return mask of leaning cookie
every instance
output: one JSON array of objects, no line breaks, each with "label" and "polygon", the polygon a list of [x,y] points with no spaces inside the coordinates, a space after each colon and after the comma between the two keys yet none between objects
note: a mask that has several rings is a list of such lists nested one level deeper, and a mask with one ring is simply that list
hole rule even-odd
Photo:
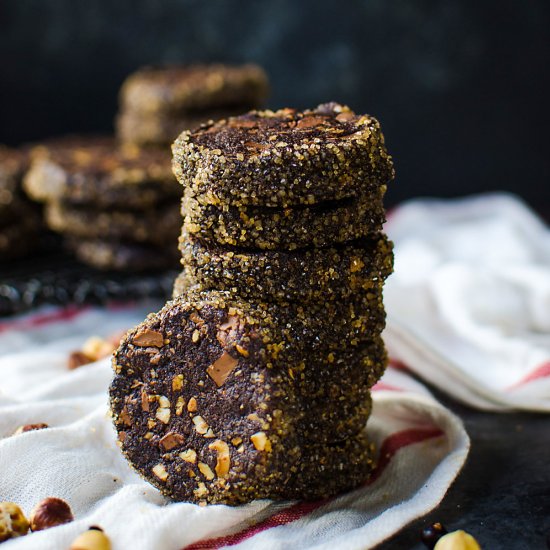
[{"label": "leaning cookie", "polygon": [[68,247],[80,261],[88,265],[101,270],[128,271],[154,271],[166,269],[177,266],[177,250],[175,245],[169,246],[149,245],[145,243],[123,242],[83,239],[74,237],[65,239]]},{"label": "leaning cookie", "polygon": [[55,140],[34,148],[31,152],[32,164],[24,179],[24,188],[31,198],[40,201],[66,201],[83,204],[92,204],[99,208],[107,207],[146,208],[172,197],[179,197],[181,193],[171,172],[169,158],[165,151],[154,149],[140,149],[132,146],[118,147],[112,138],[69,137],[64,139]]},{"label": "leaning cookie", "polygon": [[358,292],[370,291],[380,295],[384,281],[392,271],[393,259],[392,244],[385,235],[380,234],[372,238],[355,241],[339,246],[290,252],[284,251],[248,251],[206,244],[184,232],[180,238],[180,246],[184,270],[174,284],[174,296],[182,294],[187,287],[197,284],[207,289],[216,289],[233,291],[246,298],[306,302],[317,301],[329,302],[350,298]]},{"label": "leaning cookie", "polygon": [[130,241],[140,243],[149,243],[167,246],[173,245],[177,240],[181,225],[181,219],[178,202],[163,203],[144,210],[98,209],[89,205],[75,205],[67,202],[53,201],[46,204],[45,209],[45,217],[47,224],[53,231],[87,239],[97,239],[111,241]]},{"label": "leaning cookie", "polygon": [[204,125],[195,131],[183,132],[173,144],[173,169],[178,181],[202,203],[220,206],[230,204],[234,206],[248,205],[283,207],[338,200],[348,197],[365,196],[371,190],[387,184],[394,176],[393,164],[384,144],[384,138],[377,120],[367,115],[356,115],[347,107],[331,102],[310,111],[299,112],[293,109],[284,109],[277,111],[253,111],[245,115]]},{"label": "leaning cookie", "polygon": [[[127,334],[113,358],[115,376],[110,389],[111,407],[122,450],[132,466],[166,495],[179,500],[202,502],[236,504],[258,498],[283,498],[294,489],[304,460],[321,453],[326,468],[333,463],[330,448],[318,446],[308,455],[308,448],[314,446],[315,432],[304,441],[304,409],[299,387],[304,384],[299,367],[295,372],[277,367],[281,354],[287,357],[282,344],[270,343],[274,328],[246,303],[235,302],[225,293],[205,293],[170,302],[157,314],[150,315],[147,320]],[[325,468],[312,469],[307,484],[322,490]],[[345,468],[340,483],[330,489],[331,493],[348,488],[344,480],[361,481]],[[362,470],[361,480],[367,476],[370,467]],[[307,499],[318,494],[303,492]],[[344,463],[340,454],[337,468]]]},{"label": "leaning cookie", "polygon": [[251,64],[236,66],[216,64],[156,67],[144,68],[130,75],[122,85],[120,93],[120,106],[122,111],[150,115],[194,113],[219,108],[242,107],[246,110],[261,105],[268,94],[268,83],[266,74],[259,66]]},{"label": "leaning cookie", "polygon": [[384,185],[368,192],[363,196],[320,203],[314,205],[289,208],[271,208],[250,206],[212,205],[203,205],[189,193],[185,193],[182,203],[182,214],[184,218],[184,228],[188,233],[208,242],[234,246],[249,249],[274,250],[293,250],[310,247],[323,247],[369,236],[380,232],[385,221],[385,210],[383,204]]}]

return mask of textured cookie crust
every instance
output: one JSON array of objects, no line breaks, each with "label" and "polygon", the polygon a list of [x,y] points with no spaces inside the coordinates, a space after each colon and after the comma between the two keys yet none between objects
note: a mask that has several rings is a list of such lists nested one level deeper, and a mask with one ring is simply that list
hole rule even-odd
[{"label": "textured cookie crust", "polygon": [[125,208],[142,208],[161,202],[169,197],[181,197],[181,192],[171,172],[169,156],[166,151],[154,149],[140,149],[132,146],[118,147],[111,138],[96,138],[75,137],[57,140],[34,148],[31,152],[32,164],[24,179],[24,188],[31,197],[39,201],[64,200],[76,203],[90,203],[98,207],[121,206]]},{"label": "textured cookie crust", "polygon": [[[315,379],[339,376],[340,365],[327,362],[323,367],[315,358],[301,358],[302,366],[286,359],[300,355],[299,348],[286,350],[284,342],[277,342],[276,325],[267,312],[219,292],[191,294],[173,301],[127,334],[113,358],[114,378],[110,391],[111,407],[122,450],[134,468],[165,494],[178,500],[235,504],[258,498],[315,498],[339,492],[364,480],[372,467],[372,446],[360,435],[339,444],[317,444],[318,431],[337,435],[335,418],[322,427],[317,416],[320,411],[305,397],[328,385],[315,383]],[[326,485],[326,472],[332,472],[336,478]],[[346,455],[350,448],[354,449],[351,461]]]},{"label": "textured cookie crust", "polygon": [[109,241],[125,241],[151,243],[173,248],[177,241],[181,225],[181,217],[178,201],[174,199],[172,203],[153,205],[147,210],[141,210],[96,209],[91,206],[80,206],[65,202],[51,201],[45,207],[45,216],[48,226],[54,231],[88,239],[105,239]]},{"label": "textured cookie crust", "polygon": [[359,292],[371,292],[381,294],[383,282],[392,271],[393,263],[392,244],[383,233],[369,239],[354,241],[340,246],[291,252],[283,251],[248,251],[206,244],[184,233],[180,238],[180,248],[182,255],[183,272],[176,280],[174,287],[174,296],[180,295],[190,286],[197,284],[205,289],[215,289],[231,291],[245,298],[253,299],[308,303],[313,301],[332,302],[347,299]]},{"label": "textured cookie crust", "polygon": [[247,105],[253,107],[260,106],[268,95],[268,82],[266,74],[259,66],[251,64],[236,66],[213,64],[211,65],[169,66],[164,68],[144,68],[129,76],[122,86],[120,93],[120,103],[121,109],[135,112],[155,114],[164,113],[184,113],[226,107]]},{"label": "textured cookie crust", "polygon": [[253,105],[240,106],[220,108],[178,115],[160,113],[160,114],[141,113],[132,111],[122,111],[117,117],[115,122],[117,137],[121,142],[141,146],[170,146],[180,133],[186,130],[191,130],[203,124],[220,119],[239,115],[251,109]]},{"label": "textured cookie crust", "polygon": [[175,244],[162,246],[136,243],[68,238],[66,242],[68,247],[80,261],[101,270],[128,271],[141,271],[166,269],[177,265],[177,249]]},{"label": "textured cookie crust", "polygon": [[314,205],[289,208],[272,208],[249,206],[203,205],[186,192],[182,203],[182,214],[184,218],[184,230],[188,233],[208,242],[248,249],[274,250],[286,249],[290,251],[303,248],[328,246],[368,236],[380,232],[385,221],[385,212],[383,204],[384,186],[364,196],[320,203]]},{"label": "textured cookie crust", "polygon": [[301,204],[309,204],[368,194],[369,190],[387,184],[394,176],[393,164],[384,144],[384,138],[377,120],[367,115],[357,116],[347,107],[334,103],[319,105],[315,110],[301,112],[291,109],[273,111],[253,111],[245,115],[205,125],[194,131],[183,132],[173,144],[173,170],[178,180],[203,204],[226,205],[249,205],[286,207]]}]

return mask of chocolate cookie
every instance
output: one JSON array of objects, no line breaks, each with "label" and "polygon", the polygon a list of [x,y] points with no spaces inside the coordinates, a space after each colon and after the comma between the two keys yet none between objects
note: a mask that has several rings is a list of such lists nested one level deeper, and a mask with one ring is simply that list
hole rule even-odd
[{"label": "chocolate cookie", "polygon": [[66,243],[80,261],[101,270],[128,271],[141,271],[166,269],[177,266],[177,247],[168,243],[164,246],[150,245],[143,243],[122,242],[69,238]]},{"label": "chocolate cookie", "polygon": [[146,210],[98,209],[88,205],[74,205],[70,203],[54,201],[48,203],[45,208],[45,215],[48,226],[54,231],[88,239],[98,239],[112,241],[126,241],[150,243],[173,247],[177,241],[181,223],[181,218],[179,204],[176,199],[171,203],[164,203],[152,206]]},{"label": "chocolate cookie", "polygon": [[[146,321],[128,333],[113,357],[114,378],[110,391],[113,417],[123,452],[134,467],[165,494],[179,500],[214,502],[234,504],[258,498],[288,498],[299,493],[305,498],[327,496],[362,481],[372,467],[371,446],[360,438],[340,441],[338,446],[315,443],[320,433],[339,436],[328,426],[309,432],[310,420],[320,423],[306,397],[316,380],[330,375],[331,363],[319,364],[314,355],[304,356],[300,347],[305,344],[311,349],[311,342],[281,341],[282,332],[296,333],[279,322],[279,329],[273,324],[268,312],[232,297],[226,293],[213,292],[193,294],[170,302],[157,314],[151,314]],[[363,449],[361,466],[337,451],[356,444]],[[338,473],[339,481],[329,487],[325,483],[326,472]],[[339,367],[334,365],[332,377],[339,373]]]},{"label": "chocolate cookie", "polygon": [[157,146],[162,145],[169,146],[178,136],[182,131],[193,129],[207,122],[238,115],[249,110],[253,106],[249,105],[245,107],[221,108],[193,113],[186,113],[181,115],[140,113],[129,111],[124,111],[118,114],[115,122],[117,137],[121,142],[143,146]]},{"label": "chocolate cookie", "polygon": [[96,208],[105,207],[144,208],[166,200],[170,197],[180,197],[181,192],[171,172],[169,157],[165,151],[154,149],[140,149],[131,146],[117,147],[113,139],[77,137],[56,140],[34,148],[31,153],[32,161],[31,167],[24,180],[25,191],[37,201],[66,201],[82,204],[93,204]]},{"label": "chocolate cookie", "polygon": [[262,104],[268,94],[268,83],[266,74],[259,66],[251,64],[236,66],[213,64],[207,65],[172,66],[144,68],[130,75],[123,84],[119,95],[121,110],[145,114],[174,113],[194,113],[215,108],[244,107],[245,110]]},{"label": "chocolate cookie", "polygon": [[205,289],[229,290],[249,299],[271,300],[307,303],[313,301],[332,302],[350,298],[358,292],[370,291],[381,295],[383,282],[392,271],[393,259],[392,244],[385,235],[380,234],[370,239],[355,241],[338,246],[289,252],[283,251],[248,251],[227,247],[208,245],[184,233],[180,239],[180,246],[184,271],[176,280],[174,287],[174,296],[181,294],[190,286],[197,284]]},{"label": "chocolate cookie", "polygon": [[32,215],[26,215],[22,218],[4,225],[0,229],[0,260],[9,260],[22,257],[32,251],[37,246],[37,239],[41,226],[41,220],[38,212],[32,211]]},{"label": "chocolate cookie", "polygon": [[320,247],[332,245],[368,236],[380,232],[385,219],[385,210],[382,202],[385,185],[364,196],[319,203],[309,206],[282,208],[270,208],[253,206],[203,205],[186,192],[182,204],[182,212],[185,230],[207,242],[234,246],[247,249],[276,250],[284,249],[290,251],[307,247]]},{"label": "chocolate cookie", "polygon": [[393,164],[386,150],[379,122],[368,115],[357,116],[347,107],[334,103],[322,105],[311,111],[300,112],[293,109],[275,111],[253,111],[245,115],[204,125],[200,129],[183,132],[173,144],[173,169],[178,180],[203,204],[242,206],[249,205],[287,208],[291,206],[338,200],[349,197],[366,196],[394,178]]}]

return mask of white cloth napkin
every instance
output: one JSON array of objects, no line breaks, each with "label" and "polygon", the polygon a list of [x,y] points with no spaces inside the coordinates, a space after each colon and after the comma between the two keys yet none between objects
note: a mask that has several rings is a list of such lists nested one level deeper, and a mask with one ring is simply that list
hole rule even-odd
[{"label": "white cloth napkin", "polygon": [[491,194],[460,200],[414,200],[401,206],[391,213],[385,229],[395,244],[395,270],[388,280],[384,292],[388,321],[384,336],[391,355],[430,383],[452,396],[476,408],[491,410],[523,409],[550,412],[550,230],[519,199],[503,194]]},{"label": "white cloth napkin", "polygon": [[[70,372],[66,366],[67,356],[92,335],[105,336],[132,326],[143,319],[147,309],[134,307],[116,310],[90,308],[47,309],[0,323],[0,470],[0,499],[17,502],[27,514],[38,501],[51,495],[65,499],[71,505],[77,519],[73,523],[2,543],[2,550],[57,550],[68,548],[73,539],[92,524],[103,527],[113,543],[114,550],[165,550],[217,548],[228,546],[244,549],[362,549],[374,546],[437,505],[460,470],[468,453],[469,441],[460,420],[433,399],[425,388],[403,373],[390,368],[374,392],[374,411],[367,428],[380,450],[379,467],[368,485],[329,501],[309,503],[257,501],[242,507],[210,506],[204,507],[183,503],[171,503],[130,469],[116,446],[114,432],[107,414],[107,388],[112,375],[108,358]],[[20,424],[46,422],[51,428],[12,436]]]}]

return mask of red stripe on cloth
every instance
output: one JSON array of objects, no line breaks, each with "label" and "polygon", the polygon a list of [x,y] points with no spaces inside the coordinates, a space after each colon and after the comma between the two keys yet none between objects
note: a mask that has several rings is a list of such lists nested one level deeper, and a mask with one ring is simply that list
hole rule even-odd
[{"label": "red stripe on cloth", "polygon": [[398,370],[406,371],[410,371],[409,367],[403,362],[402,361],[397,359],[389,358],[389,366]]},{"label": "red stripe on cloth", "polygon": [[41,313],[20,319],[0,323],[0,333],[11,330],[20,329],[26,329],[40,326],[55,322],[71,320],[90,309],[90,306],[79,306],[71,305],[66,307],[57,309],[47,313]]},{"label": "red stripe on cloth", "polygon": [[506,389],[512,390],[538,379],[545,378],[550,376],[550,361],[547,361],[529,373],[523,378],[519,381],[513,384]]},{"label": "red stripe on cloth", "polygon": [[378,382],[370,389],[373,391],[377,391],[381,390],[388,391],[395,391],[400,392],[405,391],[405,390],[396,386],[391,385],[384,382]]},{"label": "red stripe on cloth", "polygon": [[[333,500],[337,497],[311,502],[300,502],[290,506],[286,509],[255,525],[247,528],[237,533],[216,538],[197,542],[187,546],[182,550],[215,550],[225,546],[234,546],[268,529],[285,525],[300,519]],[[411,445],[444,435],[443,431],[437,427],[404,430],[393,434],[387,437],[381,445],[378,464],[371,476],[364,486],[370,485],[380,477],[390,462],[392,457],[401,449]]]}]

